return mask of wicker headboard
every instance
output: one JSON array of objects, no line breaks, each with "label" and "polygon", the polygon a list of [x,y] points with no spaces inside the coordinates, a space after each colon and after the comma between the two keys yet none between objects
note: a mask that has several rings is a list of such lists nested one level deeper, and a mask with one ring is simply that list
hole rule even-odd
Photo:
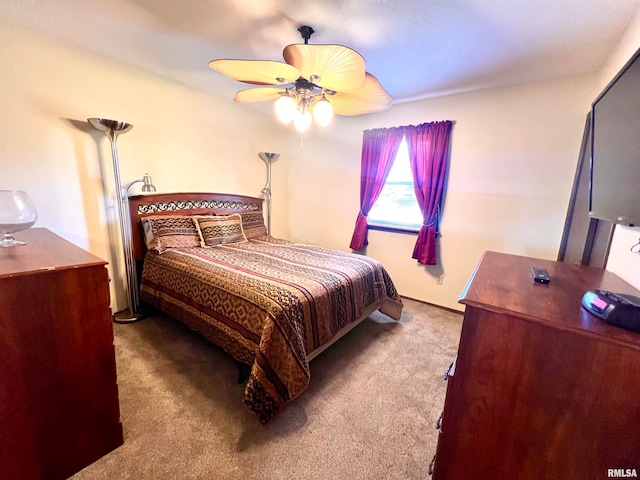
[{"label": "wicker headboard", "polygon": [[182,193],[164,193],[140,195],[128,197],[132,231],[133,251],[136,262],[142,261],[146,252],[146,248],[141,220],[143,216],[170,214],[195,215],[212,213],[221,214],[248,212],[262,212],[263,199],[254,197],[233,194],[211,193]]}]

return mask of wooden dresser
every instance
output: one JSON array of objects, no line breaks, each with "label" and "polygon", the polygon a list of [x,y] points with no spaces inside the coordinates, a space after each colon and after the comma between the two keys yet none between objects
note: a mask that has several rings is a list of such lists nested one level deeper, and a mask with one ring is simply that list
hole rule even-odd
[{"label": "wooden dresser", "polygon": [[[634,469],[640,476],[640,334],[609,325],[581,308],[581,298],[586,291],[598,289],[640,295],[638,291],[611,273],[600,269],[486,251],[459,300],[466,306],[457,359],[448,383],[435,461],[433,478],[437,480],[546,480],[592,480],[609,478],[609,469]],[[531,266],[546,268],[552,281],[548,285],[533,283]]]},{"label": "wooden dresser", "polygon": [[51,480],[67,478],[123,443],[122,427],[120,420],[109,294],[108,275],[104,261],[42,228],[35,228],[16,234],[15,238],[28,242],[24,246],[0,248],[0,478],[10,480],[46,479]]}]

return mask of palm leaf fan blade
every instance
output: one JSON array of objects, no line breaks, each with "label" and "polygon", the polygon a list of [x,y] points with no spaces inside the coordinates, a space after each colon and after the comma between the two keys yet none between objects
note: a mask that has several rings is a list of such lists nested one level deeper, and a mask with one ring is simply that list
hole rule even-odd
[{"label": "palm leaf fan blade", "polygon": [[234,98],[235,101],[244,103],[270,101],[277,100],[281,95],[284,90],[281,88],[271,88],[267,87],[263,88],[253,88],[242,90],[237,92]]},{"label": "palm leaf fan blade", "polygon": [[214,60],[209,63],[210,68],[220,72],[232,79],[240,82],[258,85],[274,85],[293,82],[301,75],[297,68],[286,63],[273,61],[220,59]]},{"label": "palm leaf fan blade", "polygon": [[387,109],[393,104],[393,99],[384,89],[375,77],[371,73],[366,73],[366,83],[365,87],[355,92],[339,92],[329,97],[328,98],[334,110],[335,114],[346,116],[351,116],[382,111]]},{"label": "palm leaf fan blade", "polygon": [[[320,45],[294,44],[286,47],[283,52],[283,56],[286,62],[296,68],[302,77],[326,89],[343,92],[352,92],[363,88],[366,82],[365,75],[365,60],[360,54],[350,48],[339,45]],[[311,78],[314,74],[321,78],[317,82]]]}]

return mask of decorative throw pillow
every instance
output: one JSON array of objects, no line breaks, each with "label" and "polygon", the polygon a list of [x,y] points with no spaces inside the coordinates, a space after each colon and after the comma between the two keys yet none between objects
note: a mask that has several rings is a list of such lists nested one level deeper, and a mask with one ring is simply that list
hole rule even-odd
[{"label": "decorative throw pillow", "polygon": [[263,216],[262,211],[256,212],[244,212],[240,214],[242,218],[242,227],[247,239],[257,238],[255,237],[263,236],[267,234],[267,230]]},{"label": "decorative throw pillow", "polygon": [[209,246],[208,247],[220,245],[240,243],[248,241],[242,229],[242,219],[239,213],[229,215],[220,215],[208,218],[197,218],[197,221],[202,239],[201,247]]},{"label": "decorative throw pillow", "polygon": [[177,248],[200,247],[200,238],[192,216],[166,215],[142,217],[141,221],[145,235],[145,241],[148,249],[157,251],[161,253],[171,248]]}]

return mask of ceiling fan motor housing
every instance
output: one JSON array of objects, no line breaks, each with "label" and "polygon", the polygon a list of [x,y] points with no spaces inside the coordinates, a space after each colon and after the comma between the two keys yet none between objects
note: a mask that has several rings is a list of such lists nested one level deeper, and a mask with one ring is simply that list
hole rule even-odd
[{"label": "ceiling fan motor housing", "polygon": [[298,30],[304,40],[305,44],[308,44],[308,41],[314,32],[313,28],[309,26],[304,25],[300,27],[299,26]]}]

